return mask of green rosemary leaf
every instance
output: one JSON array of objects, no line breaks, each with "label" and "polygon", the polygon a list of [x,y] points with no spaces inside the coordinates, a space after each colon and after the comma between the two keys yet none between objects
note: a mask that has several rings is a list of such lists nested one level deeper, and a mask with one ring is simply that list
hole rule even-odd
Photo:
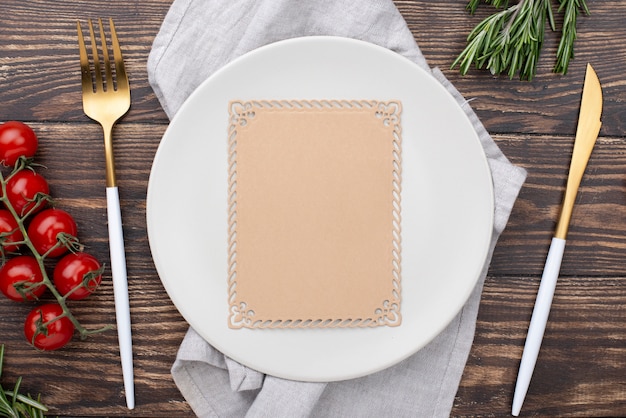
[{"label": "green rosemary leaf", "polygon": [[470,14],[474,14],[474,13],[478,6],[480,2],[480,0],[470,0],[467,5],[466,8],[470,13]]},{"label": "green rosemary leaf", "polygon": [[577,36],[576,27],[577,18],[581,11],[590,14],[585,0],[560,0],[559,12],[564,12],[563,26],[561,32],[561,37],[556,56],[556,62],[552,72],[562,74],[566,74],[570,60],[574,58],[574,44]]},{"label": "green rosemary leaf", "polygon": [[489,62],[490,58],[497,53],[497,48],[493,48],[494,44],[498,44],[493,40],[496,40],[501,36],[502,29],[512,13],[510,9],[506,9],[490,16],[479,23],[469,34],[467,40],[467,46],[452,64],[452,68],[460,64],[460,68],[461,74],[465,75],[473,63],[478,68],[482,68],[485,62]]},{"label": "green rosemary leaf", "polygon": [[[17,394],[16,399],[16,401],[18,401],[27,406],[43,411],[48,411],[48,408],[44,405],[38,400],[35,400],[28,396],[21,394]],[[13,392],[9,391],[6,391],[7,395],[12,396],[13,396]]]},{"label": "green rosemary leaf", "polygon": [[[504,8],[508,7],[508,0],[484,0],[484,3],[493,5],[495,8],[499,8],[503,7]],[[474,13],[480,3],[480,0],[470,0],[467,5],[466,8],[472,14]]]}]

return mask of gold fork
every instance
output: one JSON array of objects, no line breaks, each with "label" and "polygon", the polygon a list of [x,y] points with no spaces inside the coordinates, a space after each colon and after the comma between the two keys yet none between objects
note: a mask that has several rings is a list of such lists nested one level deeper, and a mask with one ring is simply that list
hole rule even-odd
[{"label": "gold fork", "polygon": [[[109,241],[119,344],[125,391],[128,409],[134,409],[134,394],[132,343],[126,264],[119,195],[115,175],[112,139],[112,130],[114,125],[130,108],[130,90],[120,47],[113,21],[110,17],[109,22],[114,63],[110,62],[110,56],[102,21],[98,18],[100,46],[99,51],[91,18],[88,22],[91,51],[91,55],[86,46],[80,23],[77,22],[78,39],[82,80],[83,109],[86,115],[99,123],[103,127],[106,164],[106,187]],[[93,62],[92,67],[89,60],[90,54]],[[101,66],[100,55],[104,60]]]}]

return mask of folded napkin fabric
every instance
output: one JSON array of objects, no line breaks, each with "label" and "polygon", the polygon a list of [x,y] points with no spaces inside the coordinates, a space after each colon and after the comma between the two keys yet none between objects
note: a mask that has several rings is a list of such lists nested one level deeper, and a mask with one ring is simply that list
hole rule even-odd
[{"label": "folded napkin fabric", "polygon": [[487,156],[494,183],[495,209],[493,236],[488,257],[476,286],[465,306],[444,331],[420,351],[397,365],[362,378],[330,383],[297,382],[264,375],[230,359],[215,349],[190,328],[183,341],[172,369],[172,375],[180,391],[199,417],[443,417],[449,415],[473,339],[480,297],[494,247],[505,225],[526,175],[524,170],[510,163],[487,132],[467,102],[438,69],[430,69],[403,18],[391,0],[316,0],[306,1],[280,0],[175,0],[171,7],[155,40],[148,61],[149,80],[167,115],[172,118],[185,100],[206,78],[233,59],[261,46],[289,38],[314,35],[330,35],[354,38],[385,47],[402,55],[431,72],[456,99],[471,120]]}]

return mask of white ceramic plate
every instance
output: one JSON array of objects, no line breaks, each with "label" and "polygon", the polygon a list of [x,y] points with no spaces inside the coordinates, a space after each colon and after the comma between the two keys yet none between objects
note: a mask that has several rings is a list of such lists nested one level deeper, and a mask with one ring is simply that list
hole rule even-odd
[{"label": "white ceramic plate", "polygon": [[[483,150],[469,120],[454,99],[429,73],[396,53],[361,41],[331,37],[307,37],[278,42],[251,52],[230,63],[204,82],[186,101],[168,127],[154,160],[147,194],[147,222],[150,244],[157,271],[172,301],[191,326],[211,344],[233,359],[263,372],[285,378],[309,381],[333,381],[358,377],[389,367],[419,350],[444,329],[460,310],[473,290],[485,261],[491,236],[493,217],[493,197],[491,176]],[[402,326],[361,329],[310,329],[232,330],[227,327],[227,146],[228,102],[234,99],[340,99],[401,100],[403,137],[402,232]]]}]

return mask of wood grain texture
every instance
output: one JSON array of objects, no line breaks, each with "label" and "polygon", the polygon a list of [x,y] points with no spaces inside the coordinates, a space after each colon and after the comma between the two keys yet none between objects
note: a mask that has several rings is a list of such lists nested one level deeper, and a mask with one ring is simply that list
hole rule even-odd
[{"label": "wood grain texture", "polygon": [[[462,48],[469,30],[492,10],[482,5],[474,17],[467,14],[464,0],[396,0],[397,5],[429,63],[440,68],[468,100],[509,160],[527,169],[529,175],[496,248],[484,288],[474,343],[452,410],[452,416],[508,416],[519,361],[543,265],[558,214],[569,165],[585,67],[591,61],[604,88],[603,128],[578,195],[551,315],[537,367],[522,413],[526,416],[626,416],[626,146],[624,142],[626,87],[622,69],[626,59],[626,1],[588,0],[592,15],[580,17],[575,57],[566,76],[550,74],[558,35],[548,32],[537,77],[529,83],[473,69],[466,77],[449,67]],[[126,242],[136,367],[137,409],[130,413],[125,407],[115,332],[109,332],[81,341],[73,341],[66,349],[50,353],[36,352],[24,342],[21,325],[30,306],[0,300],[0,343],[6,344],[6,362],[2,377],[3,384],[24,375],[23,390],[41,394],[55,416],[192,416],[191,410],[174,385],[169,371],[187,326],[167,296],[151,260],[145,219],[147,183],[152,161],[168,121],[147,81],[146,63],[151,46],[172,0],[123,1],[119,0],[4,0],[3,9],[9,17],[0,24],[0,120],[21,120],[32,124],[42,142],[37,156],[59,206],[76,215],[81,240],[93,254],[108,264],[103,148],[100,128],[82,114],[75,26],[78,18],[114,16],[130,76],[133,105],[116,130],[116,161]],[[92,298],[71,304],[80,319],[93,327],[115,322],[110,272],[106,273],[102,287]]]}]

